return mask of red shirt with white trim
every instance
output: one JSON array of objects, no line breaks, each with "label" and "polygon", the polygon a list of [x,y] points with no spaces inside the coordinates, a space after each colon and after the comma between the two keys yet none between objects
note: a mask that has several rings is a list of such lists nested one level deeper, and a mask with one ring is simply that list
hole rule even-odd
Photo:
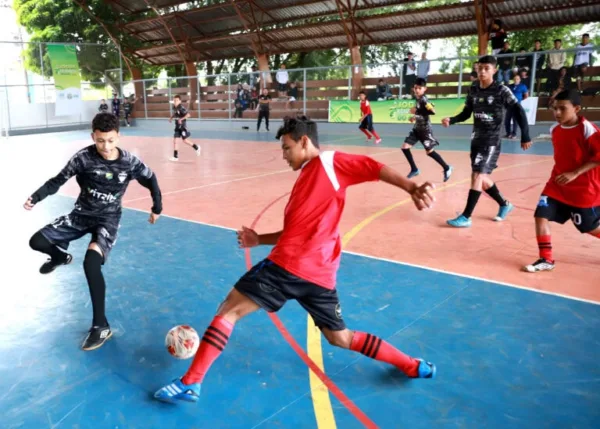
[{"label": "red shirt with white trim", "polygon": [[335,289],[336,277],[340,262],[342,247],[341,239],[338,227],[344,207],[347,187],[364,182],[379,180],[380,171],[383,165],[369,157],[333,151],[325,151],[304,165],[294,186],[284,212],[284,225],[282,234],[268,257],[268,259],[296,276],[327,289]]},{"label": "red shirt with white trim", "polygon": [[543,194],[569,205],[580,208],[588,208],[600,206],[600,167],[595,168],[581,175],[571,182],[565,185],[560,185],[555,182],[556,177],[562,173],[571,172],[589,162],[600,162],[600,128],[580,116],[577,126],[567,127],[556,124],[551,128],[552,142],[554,150],[554,158],[555,164],[552,171],[551,176],[544,189]]},{"label": "red shirt with white trim", "polygon": [[361,99],[360,104],[360,108],[363,115],[372,114],[372,112],[370,104],[368,100],[367,100],[362,101]]}]

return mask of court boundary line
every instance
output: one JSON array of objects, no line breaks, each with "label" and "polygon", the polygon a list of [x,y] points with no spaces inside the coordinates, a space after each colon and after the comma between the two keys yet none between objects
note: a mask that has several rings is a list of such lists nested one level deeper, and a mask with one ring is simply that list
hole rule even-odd
[{"label": "court boundary line", "polygon": [[[452,271],[438,269],[431,267],[375,256],[347,250],[341,252],[370,259],[378,260],[395,264],[409,266],[426,270],[443,273],[469,279],[482,281],[501,286],[509,287],[547,295],[555,296],[566,299],[583,302],[596,305],[600,305],[600,301],[595,301],[569,295],[537,289],[530,287],[501,281],[492,279],[488,279]],[[214,224],[188,219],[170,215],[161,215],[161,217],[165,217],[180,221],[192,223],[236,232],[238,229]],[[149,210],[127,207],[122,207],[125,209],[150,214]],[[57,195],[72,199],[76,199],[76,197],[60,194]]]}]

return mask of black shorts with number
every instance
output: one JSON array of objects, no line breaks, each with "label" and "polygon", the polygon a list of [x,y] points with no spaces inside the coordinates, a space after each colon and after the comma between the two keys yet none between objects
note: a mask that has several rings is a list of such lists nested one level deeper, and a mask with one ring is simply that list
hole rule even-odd
[{"label": "black shorts with number", "polygon": [[290,273],[266,258],[239,279],[234,288],[248,297],[266,311],[271,312],[277,312],[288,300],[295,299],[312,317],[317,327],[337,331],[344,330],[346,326],[342,317],[341,308],[336,289],[331,290],[324,288],[300,278]]},{"label": "black shorts with number", "polygon": [[409,134],[405,140],[405,143],[414,146],[416,143],[421,142],[426,150],[430,150],[439,145],[439,141],[434,137],[432,133],[432,129],[427,127],[416,127],[411,130]]},{"label": "black shorts with number", "polygon": [[72,211],[72,213],[60,217],[40,230],[41,234],[51,242],[66,251],[68,249],[70,242],[74,241],[89,233],[93,235],[90,243],[96,243],[102,251],[104,262],[108,259],[108,256],[117,239],[117,235],[119,227],[119,218],[99,218],[87,216],[82,216]]},{"label": "black shorts with number", "polygon": [[471,161],[472,173],[490,174],[497,168],[497,164],[501,150],[501,145],[495,145],[491,146],[487,145],[473,145],[472,143],[471,148],[470,157]]},{"label": "black shorts with number", "polygon": [[373,131],[373,119],[372,114],[368,114],[361,122],[359,126],[359,129],[366,129],[369,131]]},{"label": "black shorts with number", "polygon": [[576,228],[582,233],[587,233],[592,231],[600,226],[600,206],[588,208],[580,208],[569,205],[545,195],[541,195],[535,212],[534,217],[539,218],[543,218],[563,225],[567,220],[571,219]]},{"label": "black shorts with number", "polygon": [[187,129],[185,126],[179,126],[175,128],[174,133],[174,138],[181,138],[184,140],[188,138],[191,134]]}]

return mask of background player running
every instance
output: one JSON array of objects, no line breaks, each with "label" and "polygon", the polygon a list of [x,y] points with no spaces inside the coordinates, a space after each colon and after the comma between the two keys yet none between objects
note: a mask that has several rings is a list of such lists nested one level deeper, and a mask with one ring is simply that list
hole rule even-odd
[{"label": "background player running", "polygon": [[181,98],[178,94],[173,97],[173,113],[169,119],[170,124],[175,117],[176,121],[173,141],[174,151],[173,157],[170,158],[171,161],[178,161],[178,144],[177,139],[181,138],[184,143],[192,148],[196,151],[196,155],[200,157],[201,151],[201,147],[189,140],[190,133],[187,128],[186,119],[190,117],[190,114],[181,102]]},{"label": "background player running", "polygon": [[284,158],[294,171],[301,170],[285,209],[283,230],[275,233],[259,235],[254,231],[245,227],[237,233],[240,247],[248,248],[260,245],[275,245],[268,257],[254,267],[239,280],[219,308],[215,317],[206,331],[190,368],[183,378],[176,380],[155,392],[156,399],[167,401],[181,400],[198,401],[201,384],[209,368],[225,347],[236,323],[242,318],[262,308],[270,312],[277,312],[288,300],[295,299],[310,314],[329,342],[333,345],[359,352],[373,359],[392,364],[410,377],[432,378],[437,370],[433,364],[407,356],[385,341],[371,334],[349,330],[344,323],[336,288],[336,276],[341,256],[341,239],[338,228],[348,187],[362,182],[381,180],[408,192],[419,210],[431,207],[433,200],[429,182],[418,186],[389,167],[385,166],[366,156],[330,151],[320,152],[316,123],[304,118],[286,118],[277,135],[281,140]]},{"label": "background player running", "polygon": [[75,176],[81,190],[73,210],[70,214],[60,217],[33,235],[30,240],[31,248],[50,256],[49,260],[41,266],[40,273],[45,274],[52,273],[59,265],[66,265],[72,262],[72,256],[66,252],[70,242],[78,239],[89,233],[92,237],[84,259],[83,266],[88,283],[93,310],[93,324],[82,345],[83,350],[92,350],[101,346],[112,334],[105,313],[105,283],[101,267],[107,260],[110,252],[116,241],[122,206],[122,198],[131,180],[136,180],[143,186],[150,190],[153,201],[149,222],[154,224],[162,210],[161,194],[156,177],[152,171],[135,156],[117,147],[119,140],[119,119],[110,113],[101,113],[96,115],[92,123],[92,139],[95,143],[77,152],[57,176],[49,180],[27,199],[24,205],[25,210],[30,210],[47,196],[55,194],[58,190],[70,177]]},{"label": "background player running", "polygon": [[494,81],[493,77],[496,72],[496,59],[492,56],[484,56],[479,59],[478,70],[478,80],[473,83],[469,90],[463,110],[459,115],[451,118],[443,118],[442,123],[445,127],[467,120],[473,112],[474,120],[473,131],[471,143],[471,165],[472,169],[471,184],[465,209],[458,217],[447,221],[448,225],[455,227],[470,227],[472,223],[471,218],[474,209],[480,197],[482,189],[499,204],[500,208],[494,220],[502,222],[515,207],[503,197],[490,176],[497,164],[501,149],[501,134],[506,109],[512,109],[514,119],[518,124],[521,130],[521,146],[526,151],[531,145],[527,120],[525,112],[511,91],[506,87]]},{"label": "background player running", "polygon": [[439,145],[439,141],[433,136],[433,132],[430,120],[430,116],[435,114],[434,106],[428,100],[425,94],[426,90],[426,81],[422,78],[416,78],[414,86],[414,92],[416,99],[415,107],[411,108],[410,113],[414,115],[410,120],[415,123],[413,128],[407,137],[402,147],[402,150],[410,165],[411,170],[407,177],[411,178],[420,174],[412,155],[411,149],[417,142],[421,142],[425,149],[428,156],[434,160],[443,167],[444,182],[448,181],[452,173],[452,166],[447,165],[441,156],[434,150],[435,146]]},{"label": "background player running", "polygon": [[535,214],[536,233],[539,250],[539,259],[533,263],[524,267],[527,272],[534,272],[552,270],[555,265],[552,252],[550,221],[562,224],[571,219],[578,231],[600,238],[600,129],[584,118],[577,116],[581,108],[581,98],[578,92],[573,90],[558,93],[554,102],[554,116],[557,122],[551,129],[555,163],[548,181],[540,197]]},{"label": "background player running", "polygon": [[359,93],[360,103],[360,108],[362,116],[359,121],[359,128],[367,137],[367,141],[371,140],[372,136],[369,133],[370,131],[376,139],[375,144],[379,144],[381,141],[381,139],[374,129],[373,124],[373,117],[371,108],[370,103],[367,99],[366,94],[363,90]]}]

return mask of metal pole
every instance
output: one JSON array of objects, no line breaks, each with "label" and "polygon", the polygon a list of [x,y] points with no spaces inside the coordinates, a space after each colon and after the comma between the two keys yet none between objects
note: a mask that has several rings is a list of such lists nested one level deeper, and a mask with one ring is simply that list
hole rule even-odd
[{"label": "metal pole", "polygon": [[532,65],[533,65],[531,74],[530,79],[531,79],[530,84],[530,93],[532,97],[534,96],[535,84],[537,60],[537,52],[535,52],[533,56],[533,61]]},{"label": "metal pole", "polygon": [[403,82],[404,66],[404,62],[401,62],[401,67],[399,79],[399,99],[401,99],[403,95]]},{"label": "metal pole", "polygon": [[201,103],[200,84],[200,78],[198,74],[196,75],[197,85],[197,96],[198,116],[199,121],[201,118]]},{"label": "metal pole", "polygon": [[142,84],[143,92],[144,103],[145,119],[148,119],[147,102],[147,93],[146,84],[144,80],[142,80]]},{"label": "metal pole", "polygon": [[307,85],[306,87],[307,81],[307,71],[305,68],[303,71],[303,114],[305,115],[307,114],[306,110],[307,98]]},{"label": "metal pole", "polygon": [[122,63],[121,50],[120,45],[116,47],[118,48],[119,64],[120,78],[119,89],[120,93],[119,98],[123,97],[123,74]]},{"label": "metal pole", "polygon": [[352,66],[349,66],[348,71],[348,100],[352,99],[351,98],[352,88]]},{"label": "metal pole", "polygon": [[48,119],[47,104],[45,88],[44,80],[45,80],[44,68],[43,55],[42,47],[42,43],[39,44],[39,49],[41,68],[42,81],[43,99],[45,114],[45,120],[46,128],[48,128]]},{"label": "metal pole", "polygon": [[231,117],[231,75],[229,74],[227,75],[228,79],[228,112],[229,120],[230,122],[232,118]]},{"label": "metal pole", "polygon": [[172,78],[167,77],[168,96],[168,101],[167,99],[169,113],[169,117],[171,113],[171,101],[172,97],[171,90],[171,86],[170,79]]},{"label": "metal pole", "polygon": [[463,59],[460,59],[459,73],[458,86],[457,98],[460,98],[462,93],[462,88],[463,70],[463,66],[464,64]]}]

